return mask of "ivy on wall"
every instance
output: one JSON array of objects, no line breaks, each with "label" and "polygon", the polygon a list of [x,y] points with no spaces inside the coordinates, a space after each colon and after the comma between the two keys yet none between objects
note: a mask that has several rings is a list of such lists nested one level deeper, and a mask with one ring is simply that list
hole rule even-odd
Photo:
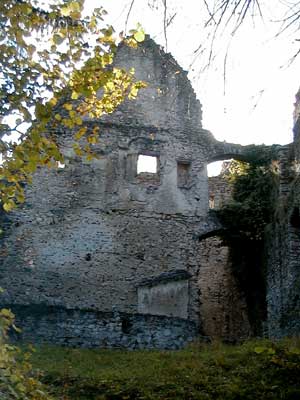
[{"label": "ivy on wall", "polygon": [[266,226],[271,222],[275,209],[275,202],[278,184],[277,166],[273,152],[268,151],[266,154],[261,148],[257,155],[253,150],[253,157],[249,157],[249,163],[238,161],[231,161],[227,177],[228,182],[232,187],[232,201],[216,212],[225,229],[223,240],[229,247],[232,266],[235,274],[246,297],[250,321],[255,335],[262,333],[262,321],[266,318],[265,288],[264,235]]},{"label": "ivy on wall", "polygon": [[229,170],[228,178],[229,182],[233,187],[233,196],[232,201],[217,212],[220,219],[223,224],[227,229],[227,235],[238,235],[249,240],[259,241],[263,240],[264,230],[267,224],[270,223],[274,210],[276,188],[277,186],[276,167],[274,164],[268,165],[262,165],[259,163],[247,163],[239,161],[232,161]]}]

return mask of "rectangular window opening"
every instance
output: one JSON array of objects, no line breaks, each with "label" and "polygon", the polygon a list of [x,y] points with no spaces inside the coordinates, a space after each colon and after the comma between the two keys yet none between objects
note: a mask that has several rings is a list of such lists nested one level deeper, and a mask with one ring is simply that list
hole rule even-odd
[{"label": "rectangular window opening", "polygon": [[191,163],[187,161],[178,161],[177,164],[177,183],[178,187],[186,188],[189,186],[190,180],[190,171]]},{"label": "rectangular window opening", "polygon": [[140,175],[138,174],[144,173],[157,174],[158,170],[158,157],[154,156],[144,155],[140,155],[138,156],[137,167],[137,174]]}]

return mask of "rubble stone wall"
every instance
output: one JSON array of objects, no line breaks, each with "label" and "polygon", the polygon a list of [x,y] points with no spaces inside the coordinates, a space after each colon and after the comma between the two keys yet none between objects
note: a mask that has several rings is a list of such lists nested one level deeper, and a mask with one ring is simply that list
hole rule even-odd
[{"label": "rubble stone wall", "polygon": [[198,333],[194,323],[185,319],[136,314],[135,315],[116,312],[98,312],[86,310],[67,309],[60,307],[41,306],[11,306],[17,317],[16,323],[23,330],[19,333],[12,333],[12,337],[16,340],[22,340],[34,344],[48,343],[65,346],[113,348],[146,349],[179,349],[193,340]]},{"label": "rubble stone wall", "polygon": [[200,266],[198,278],[198,282],[200,295],[200,313],[203,324],[202,328],[205,335],[214,338],[222,338],[231,341],[233,341],[247,338],[251,336],[251,329],[248,317],[248,310],[245,295],[241,290],[234,274],[230,259],[230,251],[229,247],[223,244],[221,239],[217,237],[210,237],[199,242],[199,262]]},{"label": "rubble stone wall", "polygon": [[295,125],[295,138],[294,145],[285,146],[282,150],[279,162],[280,176],[276,213],[273,222],[268,228],[266,232],[266,250],[267,292],[268,324],[268,336],[273,337],[298,336],[300,332],[300,210],[300,182],[299,171],[295,168],[300,152],[299,138],[300,134],[299,125],[299,120]]},{"label": "rubble stone wall", "polygon": [[[88,130],[99,127],[100,143],[93,146],[98,158],[89,162],[75,155],[72,145],[72,131],[52,126],[48,129],[55,135],[65,157],[65,167],[57,170],[40,169],[34,176],[32,185],[26,187],[26,203],[7,217],[5,233],[1,240],[1,259],[0,274],[1,286],[7,289],[1,299],[1,304],[58,306],[68,309],[89,309],[108,313],[114,309],[134,315],[138,312],[138,288],[141,281],[150,277],[154,278],[165,272],[184,269],[192,275],[188,287],[188,301],[186,318],[196,323],[200,332],[199,299],[195,273],[198,233],[213,230],[215,223],[208,217],[208,190],[206,164],[209,158],[218,153],[227,151],[210,133],[201,127],[201,108],[185,73],[171,56],[165,54],[149,39],[142,46],[137,49],[121,47],[116,57],[116,64],[125,68],[134,67],[138,78],[148,82],[148,87],[141,91],[136,101],[126,101],[115,113],[100,120],[84,120]],[[138,155],[150,155],[157,158],[157,173],[137,173]],[[237,146],[236,151],[241,151],[241,147]]]},{"label": "rubble stone wall", "polygon": [[210,208],[215,209],[219,209],[226,205],[231,200],[232,196],[232,192],[233,188],[226,176],[226,175],[221,173],[220,175],[214,176],[208,178],[209,186],[209,204]]}]

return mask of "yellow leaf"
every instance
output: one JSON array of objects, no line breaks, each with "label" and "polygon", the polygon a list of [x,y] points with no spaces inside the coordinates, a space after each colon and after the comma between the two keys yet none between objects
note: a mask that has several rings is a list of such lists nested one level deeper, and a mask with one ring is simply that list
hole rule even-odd
[{"label": "yellow leaf", "polygon": [[60,9],[62,15],[65,16],[69,16],[72,11],[67,5],[66,7],[62,7],[61,10]]},{"label": "yellow leaf", "polygon": [[86,134],[87,128],[88,127],[82,127],[82,128],[78,130],[78,131],[74,136],[76,140],[80,140],[81,137],[84,136],[85,132]]},{"label": "yellow leaf", "polygon": [[16,206],[13,200],[10,199],[3,204],[3,209],[7,212],[8,212],[15,208]]},{"label": "yellow leaf", "polygon": [[128,96],[129,99],[135,99],[138,93],[138,88],[137,88],[134,86],[133,86],[130,91],[129,95]]},{"label": "yellow leaf", "polygon": [[75,100],[78,99],[79,95],[77,92],[73,91],[71,97],[74,101]]},{"label": "yellow leaf", "polygon": [[53,106],[55,106],[57,103],[57,98],[54,97],[50,99],[49,103]]},{"label": "yellow leaf", "polygon": [[138,43],[139,41],[139,43],[144,41],[145,39],[145,35],[144,31],[137,31],[133,36]]},{"label": "yellow leaf", "polygon": [[134,34],[134,36],[133,34],[135,40],[138,42],[143,42],[145,38],[145,33],[141,26],[138,26],[137,32],[136,30]]},{"label": "yellow leaf", "polygon": [[73,128],[74,126],[74,124],[72,120],[70,119],[64,118],[62,121],[65,126],[69,128]]},{"label": "yellow leaf", "polygon": [[110,81],[108,83],[107,81],[106,88],[110,90],[114,90],[115,86],[114,82]]},{"label": "yellow leaf", "polygon": [[76,142],[73,146],[74,151],[76,155],[81,156],[83,155],[83,152],[79,145],[78,145]]},{"label": "yellow leaf", "polygon": [[95,144],[99,142],[99,140],[97,136],[88,136],[87,139],[88,143],[93,144]]},{"label": "yellow leaf", "polygon": [[60,114],[56,114],[55,117],[55,118],[57,121],[61,121],[62,119],[62,118]]},{"label": "yellow leaf", "polygon": [[16,198],[19,203],[24,203],[25,200],[25,196],[23,194],[19,194]]},{"label": "yellow leaf", "polygon": [[71,16],[75,18],[76,17],[80,16],[80,7],[81,9],[79,2],[75,2],[75,1],[70,3],[64,7],[61,8],[61,14],[64,16]]},{"label": "yellow leaf", "polygon": [[63,106],[65,109],[69,111],[72,110],[73,107],[72,104],[68,103],[65,103]]},{"label": "yellow leaf", "polygon": [[77,116],[75,119],[75,123],[78,125],[82,125],[83,122],[81,117]]}]

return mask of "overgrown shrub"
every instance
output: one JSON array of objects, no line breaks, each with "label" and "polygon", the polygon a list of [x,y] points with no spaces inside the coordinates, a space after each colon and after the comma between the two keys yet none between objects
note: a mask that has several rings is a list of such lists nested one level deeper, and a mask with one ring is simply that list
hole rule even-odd
[{"label": "overgrown shrub", "polygon": [[29,361],[29,352],[22,353],[18,347],[13,345],[8,342],[8,333],[11,328],[17,330],[14,324],[14,315],[9,309],[2,309],[0,312],[0,400],[51,400],[51,399],[44,390],[44,388],[37,376],[33,372],[32,367]]}]

